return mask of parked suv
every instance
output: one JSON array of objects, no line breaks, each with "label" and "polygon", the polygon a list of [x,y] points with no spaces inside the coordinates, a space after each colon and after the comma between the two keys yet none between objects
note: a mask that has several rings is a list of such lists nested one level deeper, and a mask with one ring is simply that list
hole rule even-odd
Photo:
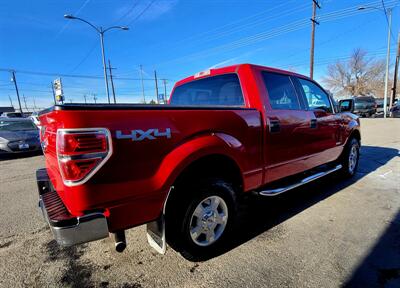
[{"label": "parked suv", "polygon": [[377,109],[377,105],[374,97],[370,96],[357,96],[359,97],[354,97],[354,114],[356,114],[363,117],[370,117],[374,115],[376,113]]}]

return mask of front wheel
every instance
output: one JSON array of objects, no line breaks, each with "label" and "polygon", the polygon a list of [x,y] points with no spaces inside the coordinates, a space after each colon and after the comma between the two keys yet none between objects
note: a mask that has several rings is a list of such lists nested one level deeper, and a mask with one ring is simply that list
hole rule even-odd
[{"label": "front wheel", "polygon": [[342,175],[347,178],[354,176],[357,170],[359,160],[360,150],[360,144],[358,140],[354,138],[352,138],[346,146],[344,150],[340,161],[343,167],[342,168]]},{"label": "front wheel", "polygon": [[179,202],[167,216],[167,232],[170,231],[167,236],[167,240],[172,243],[173,248],[177,250],[187,259],[193,261],[208,259],[218,252],[233,227],[236,214],[236,207],[235,194],[232,185],[222,180],[213,179],[188,188],[191,186],[181,187],[183,193],[178,193],[187,199]]}]

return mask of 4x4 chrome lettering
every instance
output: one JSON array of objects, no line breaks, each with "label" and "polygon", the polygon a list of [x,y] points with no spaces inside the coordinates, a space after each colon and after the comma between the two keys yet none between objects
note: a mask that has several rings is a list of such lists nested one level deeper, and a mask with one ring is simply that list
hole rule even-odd
[{"label": "4x4 chrome lettering", "polygon": [[122,130],[117,130],[116,133],[116,138],[119,139],[132,139],[132,141],[141,141],[146,139],[150,140],[154,140],[158,137],[165,137],[169,139],[171,138],[171,129],[166,127],[165,132],[162,132],[158,129],[149,129],[145,131],[139,129],[137,130],[133,130],[128,134],[123,134]]}]

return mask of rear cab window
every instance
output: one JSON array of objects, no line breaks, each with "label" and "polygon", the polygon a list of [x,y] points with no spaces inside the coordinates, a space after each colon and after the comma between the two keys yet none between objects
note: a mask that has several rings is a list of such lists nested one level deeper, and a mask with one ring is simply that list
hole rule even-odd
[{"label": "rear cab window", "polygon": [[287,75],[270,72],[263,71],[262,76],[263,80],[268,92],[268,96],[270,104],[272,109],[277,110],[302,110],[301,105],[294,86],[289,76]]},{"label": "rear cab window", "polygon": [[198,106],[238,106],[240,107],[245,105],[244,99],[238,75],[233,73],[231,74],[224,74],[200,79],[189,82],[176,87],[171,97],[170,103],[171,105]]}]

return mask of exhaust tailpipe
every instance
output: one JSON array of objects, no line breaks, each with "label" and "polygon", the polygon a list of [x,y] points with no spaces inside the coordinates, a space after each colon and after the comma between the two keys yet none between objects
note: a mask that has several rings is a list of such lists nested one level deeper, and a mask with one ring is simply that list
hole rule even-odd
[{"label": "exhaust tailpipe", "polygon": [[124,251],[126,247],[126,242],[125,231],[123,230],[121,231],[117,231],[116,233],[112,233],[114,234],[115,247],[116,251],[120,253]]}]

